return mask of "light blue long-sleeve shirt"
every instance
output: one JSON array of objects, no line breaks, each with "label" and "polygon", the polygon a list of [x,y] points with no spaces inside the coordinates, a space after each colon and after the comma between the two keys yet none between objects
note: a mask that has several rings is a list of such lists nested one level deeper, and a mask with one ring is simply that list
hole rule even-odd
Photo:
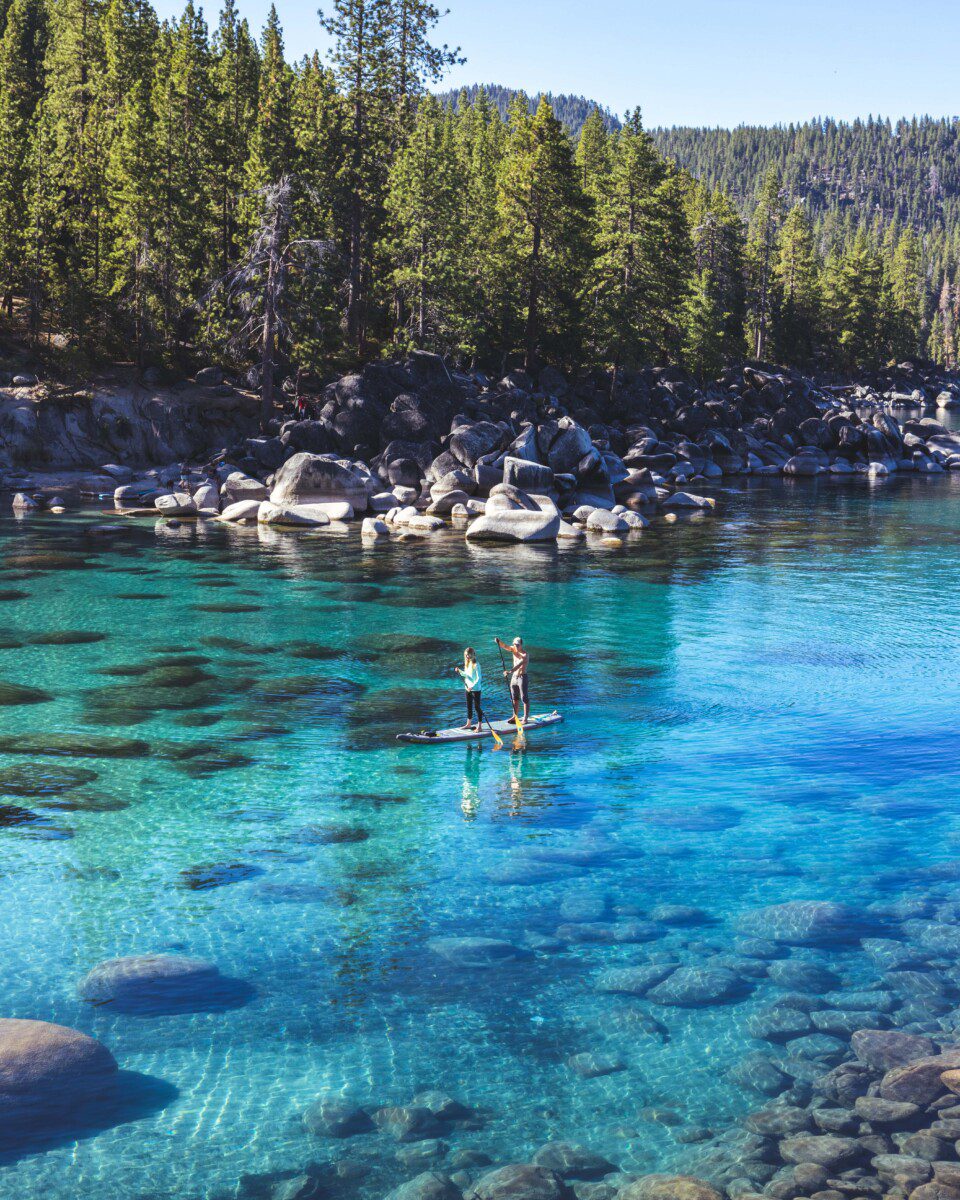
[{"label": "light blue long-sleeve shirt", "polygon": [[467,665],[463,670],[463,677],[466,689],[469,691],[480,691],[482,683],[481,669],[478,662]]}]

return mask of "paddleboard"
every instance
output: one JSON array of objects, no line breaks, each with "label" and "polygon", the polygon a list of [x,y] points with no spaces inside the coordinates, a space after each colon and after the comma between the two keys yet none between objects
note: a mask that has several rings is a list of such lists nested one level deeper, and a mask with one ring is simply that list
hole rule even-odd
[{"label": "paddleboard", "polygon": [[[492,736],[485,722],[480,731],[473,731],[456,728],[443,729],[430,732],[424,731],[417,733],[408,732],[397,735],[397,740],[409,743],[424,744],[444,744],[482,740]],[[562,715],[555,711],[553,713],[534,715],[522,726],[525,734],[544,727],[562,722]],[[516,735],[517,727],[513,722],[505,720],[491,722],[492,728],[504,739]]]}]

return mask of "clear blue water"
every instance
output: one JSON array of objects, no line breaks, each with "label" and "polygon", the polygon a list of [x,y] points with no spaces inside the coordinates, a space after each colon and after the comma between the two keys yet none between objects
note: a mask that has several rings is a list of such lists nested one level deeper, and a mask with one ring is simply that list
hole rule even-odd
[{"label": "clear blue water", "polygon": [[[96,515],[0,523],[0,590],[0,642],[0,679],[47,689],[53,701],[0,708],[0,738],[34,731],[144,738],[152,749],[141,760],[0,756],[4,780],[81,767],[99,776],[57,796],[5,796],[43,820],[0,830],[0,990],[3,1015],[57,1021],[101,1037],[123,1068],[158,1081],[150,1101],[105,1130],[8,1149],[0,1169],[0,1194],[86,1200],[233,1195],[239,1176],[330,1160],[366,1164],[371,1173],[343,1193],[377,1196],[417,1172],[382,1132],[330,1143],[304,1132],[299,1115],[320,1094],[338,1093],[367,1105],[408,1103],[420,1088],[440,1088],[486,1113],[484,1126],[445,1138],[452,1150],[478,1148],[498,1163],[520,1160],[551,1138],[580,1141],[630,1171],[684,1166],[692,1152],[677,1136],[695,1125],[721,1131],[758,1102],[726,1073],[758,1044],[746,1020],[779,993],[763,978],[732,1003],[675,1009],[594,990],[600,971],[664,956],[699,965],[735,951],[739,913],[785,899],[835,899],[856,905],[955,896],[958,834],[960,478],[894,480],[887,484],[767,481],[722,491],[713,517],[650,530],[622,549],[468,548],[459,535],[365,550],[358,539],[201,525],[172,531]],[[532,738],[527,753],[398,745],[396,731],[461,720],[462,695],[448,670],[463,643],[479,647],[489,708],[504,716],[492,638],[523,633],[532,649],[533,709],[562,709],[565,725]],[[77,980],[105,958],[156,951],[202,956],[257,990],[248,1003],[222,1011],[143,1017],[90,1006],[78,997]],[[631,921],[665,902],[700,906],[711,918],[704,927],[668,927],[644,945],[579,941],[493,968],[456,967],[428,946],[433,937],[494,936],[521,946],[564,925]],[[214,679],[167,689],[103,670],[187,656]],[[878,969],[856,945],[792,951],[791,957],[830,964],[850,985],[875,981]],[[181,870],[226,861],[257,868],[249,878],[207,891],[183,887]],[[585,1080],[566,1061],[580,1051],[619,1056],[626,1070]],[[107,634],[92,644],[28,644],[40,634],[70,629]],[[363,828],[367,841],[318,844],[315,826]],[[50,807],[77,796],[127,801],[114,812]],[[680,1124],[664,1125],[647,1110],[670,1109]],[[201,758],[175,757],[196,741],[206,744]]]}]

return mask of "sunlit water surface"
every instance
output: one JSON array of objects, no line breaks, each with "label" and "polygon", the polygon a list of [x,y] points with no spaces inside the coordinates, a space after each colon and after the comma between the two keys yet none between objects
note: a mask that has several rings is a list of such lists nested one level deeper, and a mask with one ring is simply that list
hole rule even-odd
[{"label": "sunlit water surface", "polygon": [[[729,1067],[757,1048],[745,1022],[776,993],[762,979],[732,1003],[687,1009],[645,1005],[594,990],[600,971],[670,953],[695,964],[732,950],[738,913],[791,898],[843,899],[858,906],[915,895],[953,896],[958,832],[960,479],[767,481],[718,492],[717,512],[705,520],[655,528],[620,549],[466,548],[461,535],[366,549],[358,538],[201,526],[170,530],[100,515],[1,522],[0,679],[48,690],[53,701],[0,708],[0,736],[50,732],[145,738],[151,753],[138,760],[0,757],[6,798],[42,819],[0,830],[0,976],[4,1015],[57,1021],[100,1037],[145,1090],[112,1128],[9,1149],[0,1172],[2,1195],[80,1200],[233,1196],[239,1176],[349,1158],[372,1172],[343,1193],[378,1196],[416,1172],[383,1132],[331,1143],[306,1133],[299,1116],[319,1094],[338,1093],[369,1106],[408,1103],[420,1088],[440,1088],[486,1113],[485,1126],[446,1137],[451,1149],[476,1148],[498,1163],[524,1159],[548,1139],[578,1140],[631,1171],[683,1166],[691,1151],[676,1135],[692,1125],[721,1130],[758,1102],[725,1076]],[[531,647],[534,710],[561,709],[565,724],[535,736],[526,753],[398,745],[397,731],[461,721],[462,694],[450,669],[464,643],[479,648],[488,709],[506,715],[493,636],[522,633]],[[245,1004],[219,1011],[143,1017],[85,1004],[77,980],[104,958],[152,951],[195,954],[257,989]],[[579,941],[488,969],[455,966],[428,947],[434,937],[494,936],[524,947],[565,924],[633,919],[666,902],[700,906],[711,920],[698,928],[666,927],[654,942],[618,945]],[[246,864],[249,877],[206,891],[185,887],[180,872],[211,862]],[[848,982],[877,975],[856,947],[794,953],[833,966]],[[583,1079],[566,1061],[584,1051],[620,1057],[626,1070]],[[200,668],[195,678],[104,674],[118,664],[146,669],[157,662]],[[31,645],[59,631],[102,631],[101,642]],[[331,826],[367,832],[367,840],[323,842]],[[50,776],[52,796],[25,796],[22,789]],[[679,1126],[649,1120],[651,1107],[676,1113]],[[628,1015],[640,1008],[663,1026],[643,1028]],[[51,770],[96,773],[79,784]]]}]

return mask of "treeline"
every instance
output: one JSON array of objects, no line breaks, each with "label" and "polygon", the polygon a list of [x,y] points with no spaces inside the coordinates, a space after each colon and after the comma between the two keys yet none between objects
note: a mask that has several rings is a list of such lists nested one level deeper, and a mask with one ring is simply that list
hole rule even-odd
[{"label": "treeline", "polygon": [[616,130],[602,111],[592,109],[575,141],[545,97],[532,109],[521,93],[504,116],[484,89],[445,105],[428,90],[460,54],[431,40],[440,12],[425,0],[334,0],[321,18],[332,52],[288,64],[276,10],[257,40],[227,0],[212,35],[191,0],[178,20],[160,23],[147,0],[0,0],[0,297],[5,311],[37,337],[53,332],[89,354],[135,356],[139,363],[183,360],[200,352],[261,362],[268,378],[275,362],[321,371],[420,346],[493,370],[546,363],[618,373],[649,362],[682,362],[704,374],[747,354],[809,367],[850,368],[933,349],[951,362],[956,299],[930,316],[930,250],[911,222],[836,222],[827,237],[772,168],[745,217],[732,197],[678,169],[661,154],[635,111]]},{"label": "treeline", "polygon": [[[594,111],[599,110],[605,126],[609,132],[616,132],[621,126],[621,120],[608,109],[583,96],[548,92],[543,95],[566,130],[575,139],[579,138],[583,126]],[[508,119],[512,104],[519,97],[526,102],[532,116],[535,112],[541,97],[529,95],[522,90],[495,84],[475,84],[456,90],[448,90],[437,94],[442,103],[457,107],[464,99],[473,105],[482,91],[504,120]]]},{"label": "treeline", "polygon": [[708,185],[731,196],[742,214],[750,216],[769,170],[779,170],[787,203],[801,202],[810,220],[819,257],[824,261],[835,247],[849,244],[861,229],[874,250],[883,250],[908,226],[921,238],[926,346],[932,358],[957,365],[957,319],[960,302],[960,119],[924,117],[894,122],[876,117],[847,123],[824,119],[772,128],[742,126],[731,130],[681,127],[653,131],[659,150]]}]

